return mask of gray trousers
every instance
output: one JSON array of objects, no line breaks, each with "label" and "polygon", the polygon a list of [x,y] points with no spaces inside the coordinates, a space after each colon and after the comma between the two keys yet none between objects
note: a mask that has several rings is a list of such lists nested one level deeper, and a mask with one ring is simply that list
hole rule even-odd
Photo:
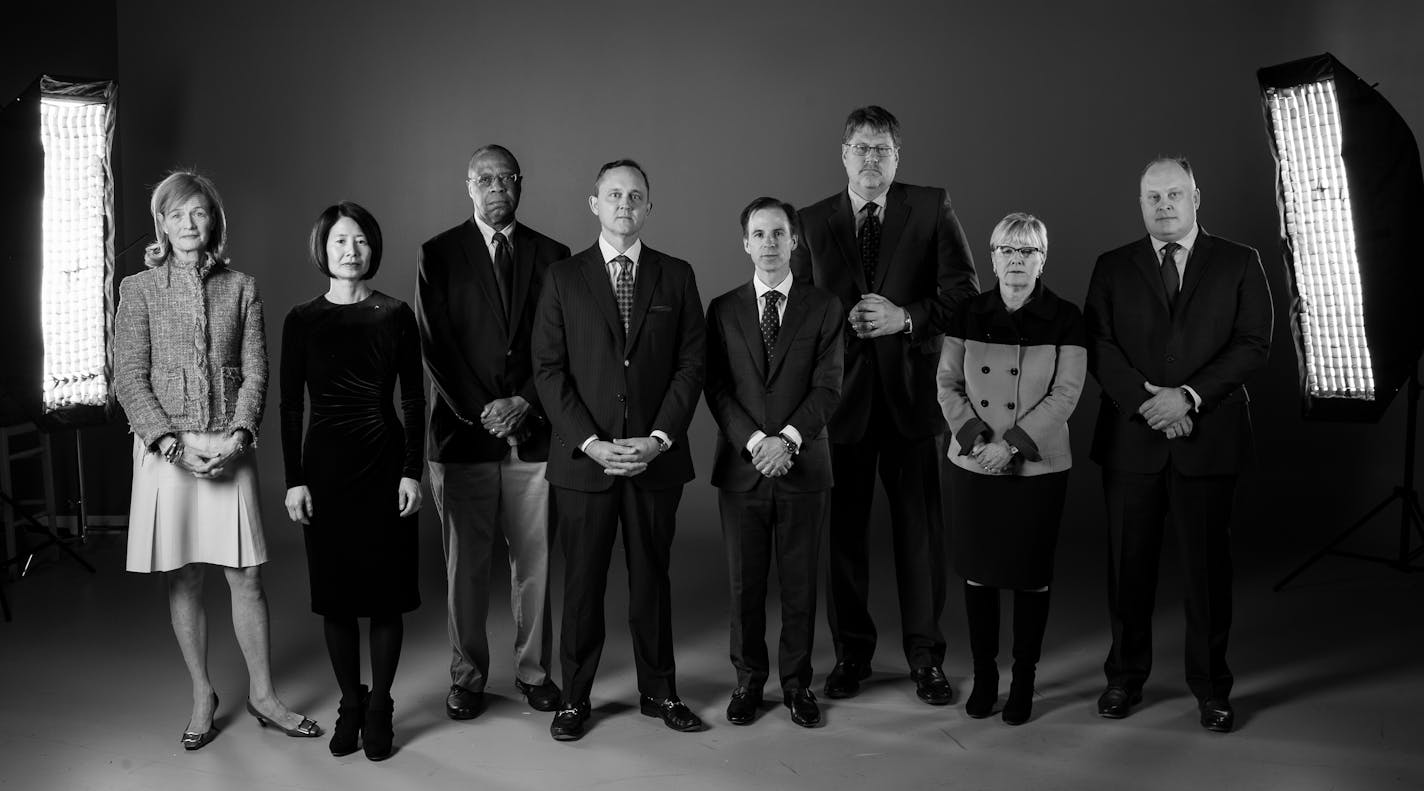
[{"label": "gray trousers", "polygon": [[489,676],[489,644],[486,626],[490,592],[491,558],[495,540],[502,538],[507,546],[510,565],[512,618],[515,629],[514,656],[517,679],[534,686],[548,681],[553,639],[547,587],[550,543],[549,489],[545,476],[546,462],[526,462],[519,459],[517,445],[503,461],[474,463],[429,463],[431,491],[441,522],[447,573],[447,626],[452,649],[451,682],[472,691],[483,691]]}]

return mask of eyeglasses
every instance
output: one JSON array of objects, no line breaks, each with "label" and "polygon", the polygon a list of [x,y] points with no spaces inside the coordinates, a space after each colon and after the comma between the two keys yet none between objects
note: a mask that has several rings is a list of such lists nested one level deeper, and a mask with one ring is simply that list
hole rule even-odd
[{"label": "eyeglasses", "polygon": [[898,152],[898,147],[894,146],[884,145],[870,146],[862,143],[848,144],[843,142],[843,146],[847,148],[857,157],[863,158],[872,153],[881,159],[890,157]]},{"label": "eyeglasses", "polygon": [[1006,257],[1011,257],[1016,254],[1025,259],[1044,253],[1040,248],[1031,246],[1021,247],[1016,247],[1005,245],[997,245],[992,248],[993,252]]},{"label": "eyeglasses", "polygon": [[485,175],[474,178],[467,178],[467,183],[473,183],[483,189],[487,189],[497,181],[503,186],[509,186],[518,183],[521,178],[521,174],[517,173],[507,173],[494,176]]}]

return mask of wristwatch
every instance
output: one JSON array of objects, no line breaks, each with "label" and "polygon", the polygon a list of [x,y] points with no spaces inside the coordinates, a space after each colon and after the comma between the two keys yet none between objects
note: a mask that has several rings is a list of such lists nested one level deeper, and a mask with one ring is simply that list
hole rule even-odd
[{"label": "wristwatch", "polygon": [[665,452],[671,448],[671,443],[663,439],[661,436],[653,435],[653,437],[657,443],[659,453]]},{"label": "wristwatch", "polygon": [[777,435],[783,442],[787,450],[793,457],[799,454],[799,445],[790,438],[784,433],[780,433]]},{"label": "wristwatch", "polygon": [[1007,447],[1011,454],[1011,456],[1016,456],[1020,454],[1020,452],[1018,448],[1012,444],[1007,444]]}]

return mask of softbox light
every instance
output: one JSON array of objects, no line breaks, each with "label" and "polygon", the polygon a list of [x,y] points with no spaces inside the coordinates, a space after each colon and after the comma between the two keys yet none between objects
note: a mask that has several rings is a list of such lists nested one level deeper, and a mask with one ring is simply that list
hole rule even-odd
[{"label": "softbox light", "polygon": [[1292,296],[1290,324],[1299,363],[1303,415],[1314,420],[1376,421],[1387,408],[1397,391],[1414,377],[1424,344],[1424,311],[1418,308],[1424,281],[1424,258],[1415,241],[1419,207],[1424,205],[1424,182],[1416,140],[1405,122],[1381,94],[1328,53],[1258,70],[1258,77],[1271,148],[1277,164],[1277,194],[1284,256],[1291,276]]},{"label": "softbox light", "polygon": [[112,334],[114,307],[114,179],[112,153],[115,126],[116,86],[112,81],[80,81],[42,76],[0,112],[0,251],[0,347],[5,361],[0,367],[0,425],[34,421],[50,424],[83,424],[105,420],[112,404]]}]

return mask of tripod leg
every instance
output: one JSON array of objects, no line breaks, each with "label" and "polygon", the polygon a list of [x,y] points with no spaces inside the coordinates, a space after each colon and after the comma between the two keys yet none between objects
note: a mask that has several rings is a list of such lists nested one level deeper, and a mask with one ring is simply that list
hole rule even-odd
[{"label": "tripod leg", "polygon": [[1286,585],[1319,560],[1332,552],[1338,545],[1390,505],[1400,494],[1396,491],[1339,534],[1330,542],[1282,579],[1273,588],[1273,592],[1278,592]]}]

